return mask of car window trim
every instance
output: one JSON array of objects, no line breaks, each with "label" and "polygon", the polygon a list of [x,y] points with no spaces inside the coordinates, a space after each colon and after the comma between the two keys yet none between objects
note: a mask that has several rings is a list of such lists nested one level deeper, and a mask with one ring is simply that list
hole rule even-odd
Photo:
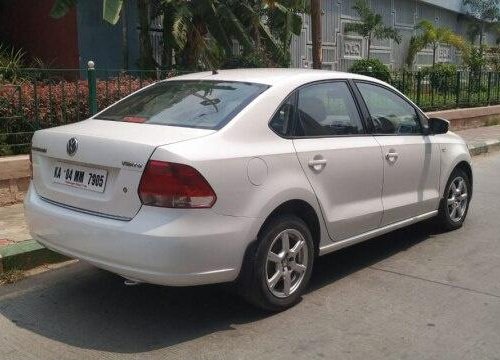
[{"label": "car window trim", "polygon": [[[295,117],[296,108],[297,104],[297,93],[295,89],[289,93],[281,102],[273,113],[268,122],[268,126],[274,133],[282,138],[289,139],[291,138],[291,135],[283,134],[280,133],[275,130],[271,125],[272,121],[283,105],[287,103],[292,97],[296,97],[293,100],[292,104],[293,108],[293,117]],[[292,120],[290,124],[288,124],[289,120],[290,119],[286,119],[287,124],[286,125],[287,132],[291,132],[292,127],[294,122],[292,117]]]},{"label": "car window trim", "polygon": [[[326,79],[314,81],[304,84],[294,89],[295,95],[295,109],[293,119],[292,133],[289,139],[305,139],[328,138],[337,138],[353,137],[372,136],[368,130],[366,122],[364,120],[362,110],[356,100],[355,94],[350,84],[349,79],[345,78],[340,79]],[[299,136],[295,135],[295,132],[298,121],[298,104],[299,94],[300,90],[310,86],[327,83],[337,83],[341,82],[345,83],[351,95],[353,101],[356,107],[358,114],[364,133],[360,134],[330,135],[321,135]]]},{"label": "car window trim", "polygon": [[[361,79],[352,79],[352,82],[356,89],[356,93],[357,99],[360,104],[366,111],[365,115],[367,116],[366,120],[370,125],[371,134],[374,136],[424,136],[428,135],[428,127],[423,121],[424,114],[419,108],[410,101],[397,92],[393,89],[383,84],[367,80]],[[413,108],[417,115],[420,127],[420,133],[402,134],[382,134],[375,132],[375,127],[372,120],[371,115],[364,99],[357,85],[359,83],[365,83],[370,85],[377,86],[389,91],[397,96],[404,101]]]},{"label": "car window trim", "polygon": [[[342,78],[340,79],[325,79],[312,81],[298,86],[288,93],[273,113],[268,122],[268,126],[275,134],[284,139],[290,140],[297,139],[320,138],[347,137],[358,137],[373,136],[363,116],[363,109],[358,102],[353,87],[351,83],[352,79],[346,78]],[[294,136],[297,120],[298,98],[298,94],[301,89],[312,85],[324,83],[331,83],[333,82],[344,82],[350,91],[359,114],[361,123],[363,127],[364,133],[360,134],[334,135],[299,136]],[[291,96],[294,96],[294,105],[293,109],[294,111],[291,124],[288,124],[287,129],[291,130],[290,135],[284,135],[277,132],[271,127],[271,121],[282,106],[289,100]]]}]

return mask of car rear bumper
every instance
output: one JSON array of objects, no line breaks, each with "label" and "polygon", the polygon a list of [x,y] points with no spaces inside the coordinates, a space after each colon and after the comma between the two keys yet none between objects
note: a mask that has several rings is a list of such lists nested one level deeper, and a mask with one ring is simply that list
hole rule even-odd
[{"label": "car rear bumper", "polygon": [[137,281],[163,285],[184,286],[233,281],[237,278],[246,248],[258,233],[253,229],[257,219],[253,218],[218,215],[212,209],[168,209],[144,206],[132,220],[126,221],[105,218],[72,210],[47,202],[36,194],[34,187],[30,185],[25,201],[25,210],[27,222],[33,238],[47,247],[59,253],[86,261],[96,266]]}]

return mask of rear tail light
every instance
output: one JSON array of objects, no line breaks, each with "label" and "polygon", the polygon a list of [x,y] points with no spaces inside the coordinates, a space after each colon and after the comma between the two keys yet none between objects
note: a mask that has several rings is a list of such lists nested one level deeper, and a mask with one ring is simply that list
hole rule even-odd
[{"label": "rear tail light", "polygon": [[142,204],[161,207],[176,208],[208,208],[212,207],[216,200],[216,194],[203,176],[195,169],[187,165],[182,164],[150,160],[147,164],[140,182],[138,192]]}]

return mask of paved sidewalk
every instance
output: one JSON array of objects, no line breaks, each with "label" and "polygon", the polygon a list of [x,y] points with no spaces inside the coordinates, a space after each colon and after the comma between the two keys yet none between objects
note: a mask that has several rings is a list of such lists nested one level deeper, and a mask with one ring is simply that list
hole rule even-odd
[{"label": "paved sidewalk", "polygon": [[462,137],[467,143],[472,155],[476,155],[494,150],[500,150],[500,125],[496,125],[494,126],[482,127],[459,131],[455,132]]},{"label": "paved sidewalk", "polygon": [[26,226],[24,219],[24,213],[22,204],[9,205],[11,206],[0,207],[0,247],[6,245],[7,245],[26,240],[31,239],[30,235]]},{"label": "paved sidewalk", "polygon": [[[44,248],[32,240],[29,234],[24,218],[23,205],[21,204],[9,205],[11,206],[0,207],[0,261],[2,256],[4,257],[4,271],[6,268],[5,261],[8,256],[13,257],[17,257],[14,265],[25,266],[26,261],[29,263],[34,261],[31,255],[35,252],[39,252]],[[466,140],[472,155],[477,155],[495,150],[500,150],[500,125],[483,127],[465,130],[455,132]],[[44,256],[43,261],[47,261],[47,252],[41,252]],[[30,254],[28,260],[24,260],[25,254]],[[2,271],[0,265],[0,272]]]}]

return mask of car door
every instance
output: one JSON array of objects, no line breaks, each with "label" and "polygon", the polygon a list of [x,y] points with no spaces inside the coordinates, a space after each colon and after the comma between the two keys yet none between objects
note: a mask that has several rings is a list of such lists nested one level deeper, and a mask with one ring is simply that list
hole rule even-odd
[{"label": "car door", "polygon": [[293,141],[299,161],[319,201],[330,237],[335,241],[345,239],[377,228],[380,224],[383,211],[381,198],[383,174],[383,162],[380,146],[372,135],[367,134],[350,86],[346,81],[331,81],[310,84],[299,89],[297,96],[297,108],[293,130]]},{"label": "car door", "polygon": [[439,144],[434,141],[432,136],[425,134],[423,124],[424,118],[412,104],[395,91],[382,85],[366,82],[355,82],[369,113],[375,138],[381,146],[384,159],[384,174],[382,199],[384,210],[381,226],[390,224],[438,209],[439,197],[440,153]]}]

